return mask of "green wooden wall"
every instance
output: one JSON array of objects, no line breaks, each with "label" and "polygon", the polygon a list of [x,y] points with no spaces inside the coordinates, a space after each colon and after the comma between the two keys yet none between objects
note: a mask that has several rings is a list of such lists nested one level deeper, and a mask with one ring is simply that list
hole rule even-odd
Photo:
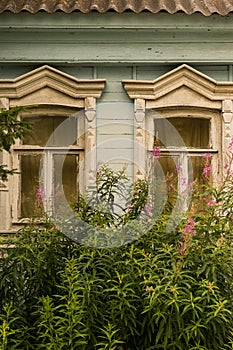
[{"label": "green wooden wall", "polygon": [[[144,79],[153,80],[181,64],[186,63],[213,78],[220,81],[233,81],[233,15],[223,17],[216,15],[207,17],[197,14],[190,16],[180,13],[172,15],[162,13],[154,15],[149,13],[134,14],[129,12],[121,14],[111,13],[102,14],[94,13],[87,14],[73,13],[69,14],[57,13],[50,15],[42,12],[35,15],[24,13],[16,15],[7,12],[0,15],[0,79],[14,78],[38,67],[43,64],[48,64],[80,79],[101,78],[106,79],[106,87],[102,96],[98,102],[97,117],[97,161],[108,161],[110,158],[116,167],[124,163],[124,159],[133,159],[133,105],[124,90],[121,81],[127,79]],[[132,165],[128,165],[128,171],[132,175]]]}]

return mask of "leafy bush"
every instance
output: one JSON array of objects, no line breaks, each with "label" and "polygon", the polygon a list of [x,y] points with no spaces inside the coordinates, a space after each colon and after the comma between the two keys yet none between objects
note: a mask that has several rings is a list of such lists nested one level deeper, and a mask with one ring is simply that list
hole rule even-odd
[{"label": "leafy bush", "polygon": [[115,172],[106,165],[102,165],[96,172],[96,176],[95,189],[85,195],[79,194],[77,200],[72,205],[78,216],[84,221],[96,227],[114,227],[125,224],[130,220],[136,219],[145,207],[148,195],[148,185],[146,180],[137,180],[131,187],[128,178],[125,173],[125,169],[120,170]]},{"label": "leafy bush", "polygon": [[[18,120],[17,116],[19,112],[24,111],[30,107],[15,107],[8,110],[4,110],[0,111],[0,151],[4,150],[10,152],[11,146],[15,143],[16,139],[23,139],[27,132],[32,129],[32,125],[27,122]],[[8,169],[6,165],[0,165],[0,179],[3,181],[7,181],[8,175],[12,175],[15,171],[15,169],[12,170]]]},{"label": "leafy bush", "polygon": [[[14,248],[7,245],[0,261],[0,287],[1,303],[0,340],[2,349],[42,349],[65,350],[69,349],[98,350],[108,349],[115,350],[189,349],[218,350],[233,349],[233,254],[232,177],[230,172],[219,190],[207,185],[200,195],[208,199],[201,211],[186,214],[178,226],[169,231],[167,227],[170,217],[167,209],[154,221],[149,230],[132,243],[110,249],[84,246],[73,242],[62,234],[50,223],[38,226],[31,224],[20,231],[14,239]],[[75,204],[76,214],[94,226],[109,227],[113,226],[116,234],[122,234],[122,227],[127,227],[126,222],[139,231],[144,231],[139,220],[133,220],[146,208],[146,183],[137,183],[132,191],[133,195],[126,198],[126,204],[120,216],[113,209],[114,201],[109,193],[114,195],[118,182],[111,182],[116,174],[106,170],[108,177],[99,178],[96,196],[108,204],[96,214],[87,198],[79,199]],[[118,173],[119,181],[124,180],[124,173]]]}]

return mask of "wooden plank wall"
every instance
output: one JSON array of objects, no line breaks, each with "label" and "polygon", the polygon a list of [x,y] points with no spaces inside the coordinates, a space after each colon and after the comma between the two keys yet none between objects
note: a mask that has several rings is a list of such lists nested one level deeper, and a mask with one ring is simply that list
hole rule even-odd
[{"label": "wooden plank wall", "polygon": [[[180,13],[173,15],[163,13],[156,15],[145,13],[140,14],[126,13],[119,15],[112,13],[102,15],[94,13],[88,15],[73,13],[68,15],[60,13],[48,16],[43,12],[33,16],[27,13],[16,15],[5,13],[0,15],[0,79],[12,79],[44,64],[48,64],[80,79],[101,78],[106,79],[106,87],[102,96],[98,102],[97,117],[97,162],[103,162],[110,161],[114,167],[118,167],[133,158],[133,105],[122,87],[121,81],[127,79],[153,80],[181,64],[186,63],[213,78],[220,81],[233,81],[232,65],[233,61],[233,15],[223,17],[215,15],[210,17],[205,17],[199,14],[189,16]],[[133,168],[131,163],[128,167],[129,174],[133,175]]]}]

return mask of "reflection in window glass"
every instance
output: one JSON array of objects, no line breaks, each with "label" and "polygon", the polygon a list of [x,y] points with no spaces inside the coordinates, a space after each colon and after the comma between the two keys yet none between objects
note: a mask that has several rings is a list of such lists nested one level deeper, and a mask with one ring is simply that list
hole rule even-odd
[{"label": "reflection in window glass", "polygon": [[[74,200],[78,190],[77,177],[78,179],[78,155],[70,155],[65,156],[60,154],[52,154],[53,164],[48,167],[44,167],[43,172],[43,177],[47,179],[52,177],[54,182],[50,184],[51,193],[45,193],[39,186],[39,180],[40,162],[42,158],[42,154],[31,154],[29,155],[24,155],[20,156],[21,162],[21,218],[38,217],[44,214],[43,205],[43,201],[50,203],[59,204],[59,199],[61,199],[62,193],[62,189],[68,204]],[[47,163],[49,152],[46,152],[43,156],[43,160]],[[62,172],[62,180],[59,176],[59,168]]]},{"label": "reflection in window glass", "polygon": [[193,181],[199,184],[204,184],[205,180],[204,176],[203,175],[204,164],[203,159],[203,155],[199,156],[190,156],[191,163],[192,169],[189,169],[189,171],[192,171],[193,175]]},{"label": "reflection in window glass", "polygon": [[175,117],[173,118],[167,118],[169,119],[162,118],[154,119],[155,137],[155,142],[158,146],[173,147],[180,147],[185,146],[189,148],[208,148],[210,142],[209,137],[210,123],[210,119],[198,118],[193,118]]},{"label": "reflection in window glass", "polygon": [[179,157],[177,156],[166,155],[162,155],[157,159],[152,156],[152,174],[151,179],[152,177],[151,189],[150,189],[153,199],[155,206],[161,205],[161,201],[165,201],[166,205],[169,206],[174,204],[177,198],[178,188],[178,178],[177,165],[179,162]]},{"label": "reflection in window glass", "polygon": [[[77,139],[77,117],[72,117],[68,118],[63,116],[57,116],[53,117],[49,116],[32,116],[22,119],[29,120],[33,125],[33,130],[24,138],[23,143],[26,145],[32,145],[45,146],[49,139],[52,134],[52,139],[50,139],[50,146],[65,146],[69,145],[73,143],[73,141]],[[58,126],[66,120],[69,121],[69,125],[65,129],[58,129],[55,134],[54,132],[58,127]]]},{"label": "reflection in window glass", "polygon": [[40,154],[32,155],[24,155],[20,156],[21,164],[21,217],[24,218],[28,217],[37,216],[37,208],[41,213],[41,204],[42,206],[41,199],[37,198],[37,194],[39,189],[39,176],[40,162],[42,155]]},{"label": "reflection in window glass", "polygon": [[[60,200],[58,199],[62,194],[62,188],[64,193],[64,194],[68,203],[74,201],[77,191],[78,162],[78,155],[66,155],[68,156],[61,155],[54,155],[54,194],[55,202]],[[58,173],[60,172],[55,169],[62,169],[62,184]]]}]

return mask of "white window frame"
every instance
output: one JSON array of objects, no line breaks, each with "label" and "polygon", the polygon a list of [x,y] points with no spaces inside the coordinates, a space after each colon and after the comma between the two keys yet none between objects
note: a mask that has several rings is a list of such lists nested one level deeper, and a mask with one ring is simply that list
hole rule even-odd
[{"label": "white window frame", "polygon": [[[188,157],[196,155],[199,156],[204,156],[205,153],[209,153],[213,155],[212,161],[213,175],[214,184],[218,183],[222,176],[222,145],[221,147],[222,139],[222,131],[221,114],[217,111],[194,107],[179,107],[177,108],[165,108],[161,110],[155,110],[155,117],[153,117],[153,111],[149,110],[149,117],[147,117],[147,111],[145,112],[146,124],[146,130],[149,130],[146,134],[146,144],[149,152],[151,153],[153,149],[152,147],[154,143],[154,120],[157,116],[166,118],[168,121],[174,117],[185,118],[189,118],[208,119],[210,122],[209,137],[210,147],[205,149],[203,148],[188,147],[180,148],[172,147],[160,148],[161,155],[174,155],[182,157],[181,164],[183,161],[183,172],[180,173],[180,178],[188,178],[187,172],[188,162]],[[181,184],[179,184],[179,188],[182,188]],[[217,129],[218,133],[215,133]],[[182,183],[181,179],[179,182]]]},{"label": "white window frame", "polygon": [[176,116],[176,112],[185,114],[185,109],[187,109],[186,116],[198,116],[200,112],[202,118],[211,118],[211,127],[212,147],[213,151],[218,151],[218,162],[214,161],[213,167],[216,173],[215,178],[215,183],[221,181],[224,171],[223,164],[224,158],[227,152],[228,145],[233,133],[233,82],[218,82],[202,73],[187,65],[184,64],[154,80],[124,80],[123,85],[130,98],[134,100],[134,110],[135,108],[134,123],[135,130],[134,137],[134,160],[135,168],[134,172],[135,178],[145,178],[147,174],[145,170],[147,161],[147,155],[148,149],[152,150],[153,141],[149,140],[153,137],[153,120],[148,122],[147,111],[152,110],[155,112],[168,111],[167,117],[172,116]]},{"label": "white window frame", "polygon": [[[80,110],[84,111],[82,137],[76,147],[71,147],[70,151],[83,156],[82,167],[80,170],[79,185],[84,191],[93,184],[94,174],[96,170],[96,99],[100,97],[105,86],[105,79],[78,79],[72,76],[47,65],[44,65],[14,79],[0,79],[0,108],[8,109],[17,106],[36,106],[38,110],[49,108],[55,115],[60,108],[67,111],[72,110],[77,112]],[[23,225],[19,218],[19,191],[20,193],[19,185],[20,181],[18,174],[10,178],[6,184],[0,186],[0,214],[5,219],[0,222],[0,233],[6,233],[13,232]],[[3,162],[8,165],[10,169],[18,168],[19,163],[18,154],[25,152],[41,152],[41,149],[33,146],[29,149],[17,141],[13,148],[11,153],[4,152],[4,157]],[[56,150],[60,152],[64,152],[64,150]],[[73,114],[68,112],[67,116]]]},{"label": "white window frame", "polygon": [[[54,196],[54,188],[53,179],[54,175],[53,158],[54,155],[76,155],[79,160],[77,164],[78,168],[84,155],[84,144],[83,133],[85,120],[81,114],[77,121],[77,136],[76,144],[65,147],[54,146],[46,147],[35,145],[28,145],[19,140],[18,139],[12,149],[13,159],[13,168],[20,170],[15,174],[13,176],[13,181],[14,195],[12,199],[12,224],[18,224],[30,222],[30,218],[21,218],[21,175],[20,156],[27,155],[42,155],[42,158],[44,174],[42,175],[43,189],[48,200],[44,202],[45,206],[44,210],[48,214],[53,211],[54,204],[53,200]],[[30,122],[30,113],[34,116],[38,116],[42,118],[51,117],[55,118],[61,116],[68,117],[79,111],[70,108],[55,106],[39,108],[31,110],[26,113],[21,112],[18,116],[19,120],[23,117],[27,117],[27,121]],[[77,187],[81,191],[83,191],[83,180],[78,171],[77,180]]]},{"label": "white window frame", "polygon": [[[177,189],[180,196],[184,194],[183,199],[183,210],[187,210],[189,205],[189,198],[185,195],[188,190],[187,184],[191,183],[188,173],[188,164],[192,156],[204,157],[205,153],[210,153],[212,155],[211,162],[212,174],[213,182],[217,185],[222,176],[222,156],[221,137],[222,133],[221,120],[221,116],[219,112],[215,112],[211,110],[193,107],[184,107],[180,106],[179,108],[165,108],[158,110],[149,110],[149,116],[147,116],[147,110],[145,111],[146,127],[147,132],[146,135],[146,144],[148,149],[147,162],[149,165],[153,149],[152,146],[154,143],[155,132],[154,127],[154,120],[159,117],[167,119],[168,121],[174,117],[185,118],[189,118],[208,119],[210,122],[209,134],[210,148],[180,147],[160,147],[160,156],[170,156],[179,158],[178,162],[181,166],[180,170],[177,172],[178,180],[178,185]],[[218,136],[214,130],[220,131]],[[183,179],[187,180],[184,183]]]}]

